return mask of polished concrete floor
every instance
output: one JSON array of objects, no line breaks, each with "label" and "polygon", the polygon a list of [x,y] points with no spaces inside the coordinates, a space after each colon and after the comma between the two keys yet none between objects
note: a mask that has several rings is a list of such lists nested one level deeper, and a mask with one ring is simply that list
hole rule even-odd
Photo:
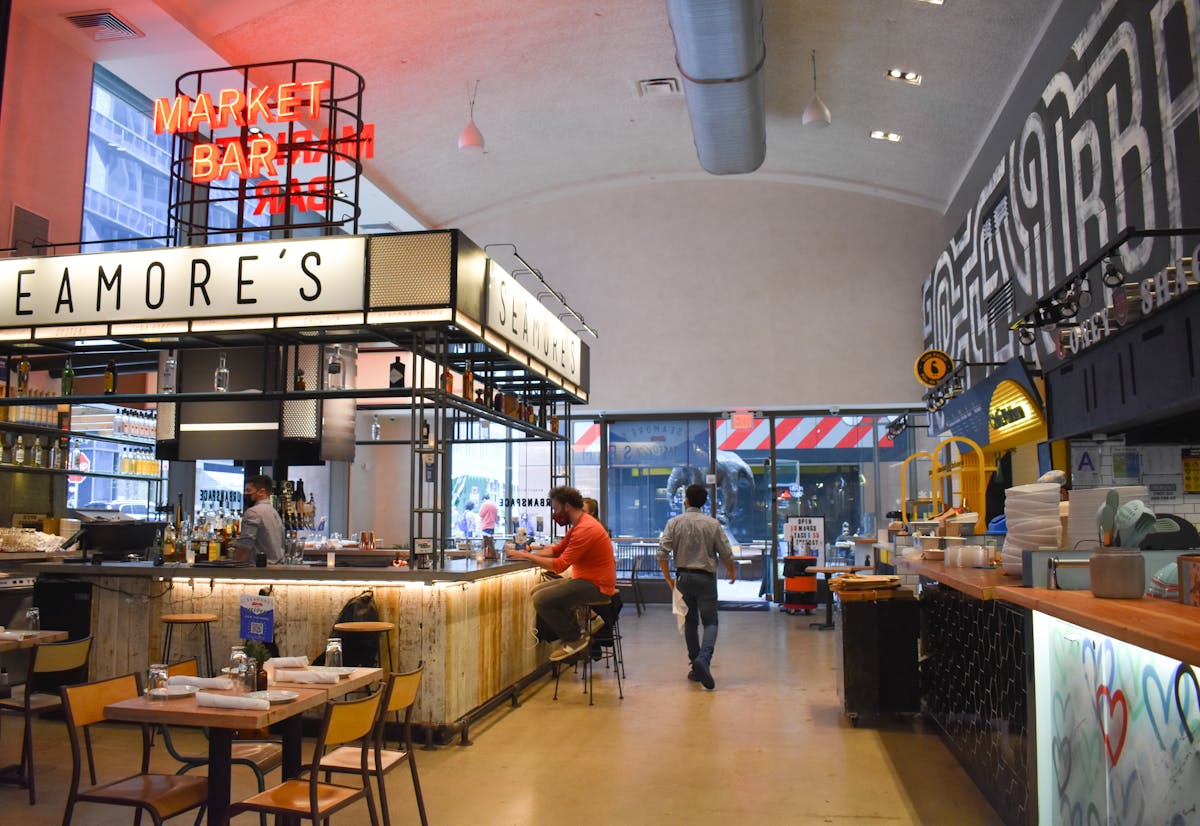
[{"label": "polished concrete floor", "polygon": [[[630,606],[622,617],[627,674],[622,701],[611,672],[597,668],[594,706],[589,707],[577,681],[565,672],[558,701],[552,700],[553,684],[542,682],[528,690],[518,708],[503,708],[471,729],[473,745],[416,752],[427,808],[433,824],[708,824],[991,824],[1001,822],[934,733],[918,721],[904,720],[877,727],[852,727],[838,707],[833,634],[808,628],[809,618],[771,612],[723,612],[713,671],[718,690],[709,693],[686,680],[685,650],[666,606],[653,606],[639,619]],[[0,824],[60,824],[69,770],[68,742],[60,721],[44,720],[35,729],[40,802],[31,808],[24,789],[0,785]],[[113,769],[136,766],[135,738],[126,730],[97,731],[99,765]],[[407,770],[388,776],[393,824],[418,822]],[[117,810],[83,804],[76,810],[76,825],[133,822]],[[19,722],[6,717],[0,729],[0,762],[16,758]],[[333,822],[367,823],[366,809],[360,803]],[[250,792],[249,774],[235,769],[234,796]],[[168,755],[155,754],[155,768],[174,770]],[[233,822],[256,823],[245,815]]]}]

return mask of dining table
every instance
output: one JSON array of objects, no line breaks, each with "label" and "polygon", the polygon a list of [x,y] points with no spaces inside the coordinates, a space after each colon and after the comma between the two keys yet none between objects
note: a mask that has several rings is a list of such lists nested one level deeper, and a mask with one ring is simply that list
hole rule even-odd
[{"label": "dining table", "polygon": [[27,630],[7,630],[0,632],[0,653],[33,648],[43,643],[57,642],[66,640],[68,636],[68,631],[54,630],[31,631]]},{"label": "dining table", "polygon": [[[381,679],[384,673],[382,668],[361,667],[335,683],[322,684],[277,682],[271,684],[271,689],[295,692],[296,698],[285,702],[273,703],[266,709],[216,708],[197,705],[195,694],[169,699],[153,699],[145,695],[109,704],[104,709],[105,718],[112,720],[148,724],[206,728],[208,732],[208,778],[207,823],[211,826],[224,826],[231,803],[231,761],[234,730],[273,728],[282,738],[282,772],[284,780],[297,777],[303,767],[302,740],[302,713],[323,706],[327,701],[367,687]],[[237,695],[233,690],[224,691],[204,689],[206,693]]]},{"label": "dining table", "polygon": [[[842,565],[834,565],[830,566],[808,566],[805,570],[805,574],[823,574],[828,584],[835,576],[873,569],[872,566]],[[834,595],[832,589],[827,588],[826,611],[826,617],[824,622],[811,622],[809,627],[821,630],[834,630],[833,613],[833,607]]]}]

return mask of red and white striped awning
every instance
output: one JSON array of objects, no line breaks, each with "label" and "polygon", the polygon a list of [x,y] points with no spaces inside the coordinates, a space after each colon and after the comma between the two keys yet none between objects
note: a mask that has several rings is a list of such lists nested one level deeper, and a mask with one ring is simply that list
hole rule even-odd
[{"label": "red and white striped awning", "polygon": [[[873,445],[872,430],[878,430],[881,449],[892,447],[894,442],[886,436],[889,420],[881,418],[828,416],[822,417],[784,417],[776,420],[776,448],[789,450],[820,449],[871,449]],[[755,419],[753,428],[735,430],[729,420],[722,420],[718,425],[716,438],[719,450],[770,450],[770,428],[768,418]],[[575,440],[574,449],[580,453],[599,452],[600,424],[593,423]]]}]

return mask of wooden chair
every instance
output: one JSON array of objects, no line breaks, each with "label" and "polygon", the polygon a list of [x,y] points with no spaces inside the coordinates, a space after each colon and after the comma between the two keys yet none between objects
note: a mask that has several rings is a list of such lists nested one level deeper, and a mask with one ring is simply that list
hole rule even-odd
[{"label": "wooden chair", "polygon": [[36,803],[33,751],[32,724],[34,716],[47,710],[61,708],[59,689],[63,684],[87,679],[87,668],[92,641],[91,636],[81,640],[58,643],[43,643],[29,649],[29,666],[27,680],[11,698],[0,700],[0,708],[21,713],[25,719],[18,772],[14,780],[28,788],[30,806]]},{"label": "wooden chair", "polygon": [[[88,734],[91,726],[104,721],[104,709],[108,704],[138,697],[142,692],[141,674],[132,674],[95,682],[61,688],[61,696],[70,739],[72,762],[72,777],[62,825],[69,826],[76,803],[87,802],[135,808],[138,823],[142,812],[149,814],[156,826],[166,819],[197,808],[197,826],[203,814],[208,792],[207,778],[149,773],[150,754],[149,727],[142,726],[142,757],[140,773],[101,785],[95,785],[95,769]],[[88,741],[87,755],[93,786],[80,792],[81,760],[80,732]]]},{"label": "wooden chair", "polygon": [[[282,764],[282,747],[277,741],[256,740],[235,740],[232,746],[231,764],[245,766],[252,770],[256,778],[258,791],[263,792],[266,787],[265,775]],[[209,761],[206,753],[202,755],[190,755],[181,753],[174,743],[169,726],[163,724],[160,728],[163,743],[171,757],[183,764],[175,774],[182,775],[196,768],[207,767]],[[168,676],[198,676],[197,657],[168,665]],[[261,814],[259,822],[266,826],[266,816]]]},{"label": "wooden chair", "polygon": [[[386,792],[385,775],[406,760],[410,767],[414,791],[422,826],[428,826],[413,749],[411,733],[411,718],[423,671],[423,660],[414,671],[403,673],[392,673],[386,687],[376,726],[373,751],[367,770],[376,779],[385,826],[390,826],[390,815]],[[332,773],[359,773],[360,750],[344,746],[328,753],[320,760],[320,769],[325,772],[326,783],[330,780]],[[387,716],[404,711],[400,749],[391,750],[383,748]]]},{"label": "wooden chair", "polygon": [[[328,702],[307,779],[289,780],[235,804],[229,810],[230,817],[248,811],[294,818],[323,820],[361,798],[366,796],[371,825],[378,826],[378,819],[370,782],[369,761],[371,738],[381,704],[382,690],[363,698]],[[341,745],[359,740],[357,772],[363,784],[358,789],[319,781],[320,764],[327,747]]]}]

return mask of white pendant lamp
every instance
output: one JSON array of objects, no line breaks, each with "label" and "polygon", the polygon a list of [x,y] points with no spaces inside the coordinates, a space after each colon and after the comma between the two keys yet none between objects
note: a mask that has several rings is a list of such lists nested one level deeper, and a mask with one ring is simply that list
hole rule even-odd
[{"label": "white pendant lamp", "polygon": [[461,153],[480,154],[484,151],[484,139],[473,119],[473,109],[479,81],[477,80],[474,89],[469,98],[469,119],[467,124],[461,132],[458,138],[458,148]]},{"label": "white pendant lamp", "polygon": [[828,107],[817,92],[816,61],[815,48],[812,52],[813,78],[813,97],[802,113],[802,124],[806,126],[810,125],[823,128],[831,123],[831,113]]}]

